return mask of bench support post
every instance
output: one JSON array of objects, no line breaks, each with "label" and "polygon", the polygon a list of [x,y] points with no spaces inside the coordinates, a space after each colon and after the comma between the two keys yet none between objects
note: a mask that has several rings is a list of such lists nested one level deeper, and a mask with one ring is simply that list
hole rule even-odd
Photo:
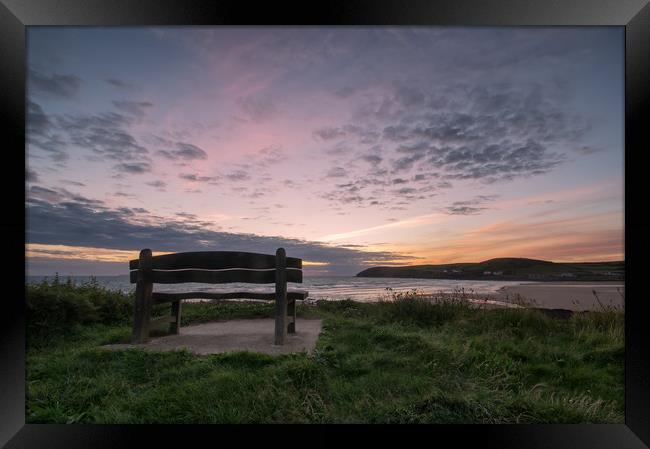
[{"label": "bench support post", "polygon": [[179,334],[181,323],[181,302],[182,301],[178,300],[171,303],[171,317],[172,321],[170,322],[169,329],[169,334]]},{"label": "bench support post", "polygon": [[274,345],[283,345],[286,337],[287,329],[286,320],[287,322],[287,291],[286,268],[286,253],[283,248],[279,248],[276,252],[276,277],[275,282],[276,304],[275,338]]},{"label": "bench support post", "polygon": [[295,331],[296,319],[296,300],[294,299],[288,303],[288,314],[290,321],[287,327],[287,332],[290,334],[295,334],[296,330]]},{"label": "bench support post", "polygon": [[132,343],[136,344],[141,343],[146,343],[149,339],[149,326],[152,304],[152,295],[153,285],[151,277],[152,253],[150,249],[144,249],[140,252],[139,261],[139,265],[135,295],[134,314],[134,320],[132,338]]}]

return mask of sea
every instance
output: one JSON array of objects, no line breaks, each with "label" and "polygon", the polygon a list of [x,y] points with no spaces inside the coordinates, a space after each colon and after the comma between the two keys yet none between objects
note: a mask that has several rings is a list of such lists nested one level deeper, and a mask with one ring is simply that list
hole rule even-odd
[{"label": "sea", "polygon": [[[449,293],[456,291],[463,291],[470,294],[486,294],[493,293],[505,286],[519,285],[525,282],[513,281],[483,281],[436,279],[376,278],[346,276],[309,277],[305,276],[301,284],[288,283],[288,289],[308,290],[310,300],[336,300],[349,299],[365,302],[373,302],[382,299],[389,299],[395,294],[409,293],[414,290],[418,293],[424,294]],[[156,284],[153,290],[163,292],[200,291],[205,292],[223,292],[237,290],[257,291],[261,292],[274,290],[272,285],[245,284],[237,283],[219,284],[185,283],[186,284]],[[128,274],[117,276],[95,276],[97,283],[111,290],[118,290],[129,293],[135,290],[135,284],[130,284]],[[26,276],[26,283],[40,283],[46,278],[51,281],[54,276]],[[75,284],[83,284],[91,281],[91,276],[69,276]],[[61,282],[67,281],[68,276],[59,278]]]}]

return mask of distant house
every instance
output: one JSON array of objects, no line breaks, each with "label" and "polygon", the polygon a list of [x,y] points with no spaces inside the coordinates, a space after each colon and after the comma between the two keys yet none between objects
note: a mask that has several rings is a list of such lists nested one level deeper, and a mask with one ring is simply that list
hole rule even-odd
[{"label": "distant house", "polygon": [[490,275],[493,273],[490,271],[485,271],[484,270],[483,275]]},{"label": "distant house", "polygon": [[454,273],[459,273],[463,270],[456,269],[450,270]]},{"label": "distant house", "polygon": [[496,275],[502,275],[503,273],[503,271],[495,271],[491,274]]}]

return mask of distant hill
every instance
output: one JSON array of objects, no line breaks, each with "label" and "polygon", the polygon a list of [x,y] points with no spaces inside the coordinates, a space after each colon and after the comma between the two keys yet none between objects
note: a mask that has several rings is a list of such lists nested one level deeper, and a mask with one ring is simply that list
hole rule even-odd
[{"label": "distant hill", "polygon": [[432,265],[417,265],[397,267],[372,267],[358,273],[356,277],[386,277],[436,279],[494,280],[564,281],[624,281],[624,261],[608,262],[590,262],[562,263],[523,258],[496,258],[476,263],[463,263]]}]

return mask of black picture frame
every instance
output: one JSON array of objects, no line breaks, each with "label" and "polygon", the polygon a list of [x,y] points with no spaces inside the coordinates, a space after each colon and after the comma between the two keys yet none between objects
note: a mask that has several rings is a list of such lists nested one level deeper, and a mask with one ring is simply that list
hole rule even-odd
[{"label": "black picture frame", "polygon": [[[306,445],[285,426],[265,426],[257,432],[238,426],[38,425],[25,423],[25,340],[24,284],[19,284],[24,273],[25,246],[18,239],[25,233],[25,198],[18,189],[24,157],[25,131],[26,27],[66,25],[83,26],[197,25],[404,25],[503,26],[624,26],[626,52],[625,135],[625,260],[626,278],[625,361],[625,424],[527,425],[461,425],[344,427],[362,431],[366,445],[374,441],[403,443],[418,436],[420,442],[435,443],[444,438],[456,445],[507,448],[641,448],[650,446],[650,327],[645,324],[650,297],[644,297],[641,283],[647,267],[646,259],[650,249],[650,219],[644,217],[650,209],[645,186],[650,138],[648,115],[650,78],[650,6],[647,0],[574,0],[535,2],[524,0],[342,0],[301,4],[234,0],[110,0],[0,0],[0,98],[2,102],[4,154],[15,156],[2,175],[5,209],[0,222],[5,240],[5,293],[2,298],[2,337],[0,341],[0,443],[9,448],[84,448],[189,445],[191,439],[199,437],[210,444],[227,444],[227,437],[237,437],[237,445],[278,441],[283,445]],[[304,436],[319,443],[341,443],[341,437],[329,427],[303,426]]]}]

